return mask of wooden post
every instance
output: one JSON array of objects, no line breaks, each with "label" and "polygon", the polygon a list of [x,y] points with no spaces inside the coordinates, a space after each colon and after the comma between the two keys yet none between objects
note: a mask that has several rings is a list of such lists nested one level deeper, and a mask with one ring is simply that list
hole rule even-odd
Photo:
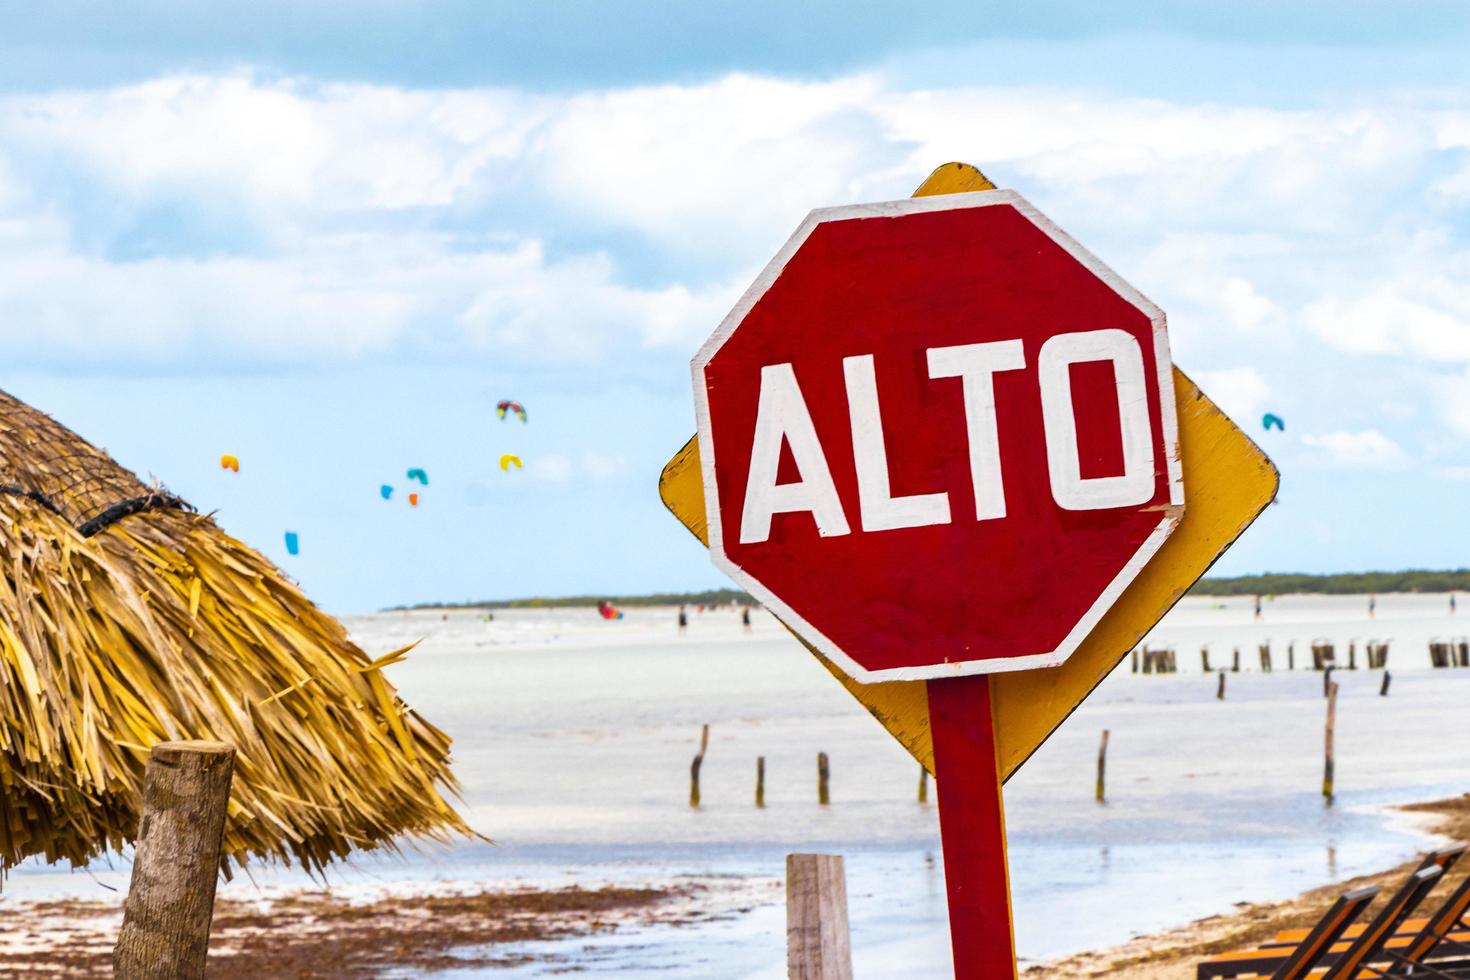
[{"label": "wooden post", "polygon": [[1217,700],[1225,700],[1226,676],[1224,670],[1221,670],[1218,675]]},{"label": "wooden post", "polygon": [[1140,656],[1139,651],[1136,647],[1132,652],[1131,659],[1132,673],[1136,674],[1139,673],[1139,664]]},{"label": "wooden post", "polygon": [[918,804],[927,804],[928,800],[928,795],[929,773],[921,763],[917,795]]},{"label": "wooden post", "polygon": [[760,755],[757,759],[757,774],[755,794],[755,804],[757,808],[763,808],[765,805],[765,757]]},{"label": "wooden post", "polygon": [[1384,697],[1388,696],[1391,679],[1391,674],[1385,670],[1380,690],[1380,696]]},{"label": "wooden post", "polygon": [[825,806],[830,804],[830,794],[829,789],[830,769],[828,755],[824,752],[819,752],[817,757],[818,777],[818,798],[819,804]]},{"label": "wooden post", "polygon": [[1231,670],[1238,673],[1240,669],[1240,651],[1238,647],[1233,649],[1233,657]]},{"label": "wooden post", "polygon": [[164,742],[153,747],[145,770],[142,812],[123,921],[113,956],[114,975],[121,980],[195,980],[204,976],[217,879],[220,873],[221,847],[236,750],[227,744],[205,741]]},{"label": "wooden post", "polygon": [[786,860],[787,892],[787,947],[788,977],[792,980],[852,980],[852,967],[843,857],[837,855],[789,854]]},{"label": "wooden post", "polygon": [[1095,794],[1097,802],[1105,803],[1105,777],[1106,755],[1109,739],[1109,730],[1103,729],[1101,739],[1097,762],[1097,768]]},{"label": "wooden post", "polygon": [[709,724],[704,724],[702,729],[699,752],[694,758],[691,764],[690,774],[691,778],[689,803],[691,807],[697,807],[701,805],[700,774],[709,738]]},{"label": "wooden post", "polygon": [[1288,671],[1294,670],[1294,641],[1289,641],[1287,651],[1288,661]]},{"label": "wooden post", "polygon": [[1331,680],[1331,675],[1334,667],[1330,665],[1325,667],[1323,674],[1323,693],[1324,697],[1330,697],[1333,684]]},{"label": "wooden post", "polygon": [[1200,654],[1201,658],[1202,672],[1206,674],[1211,672],[1208,646],[1201,647]]},{"label": "wooden post", "polygon": [[1324,767],[1323,796],[1330,805],[1334,794],[1334,742],[1335,708],[1339,684],[1333,683],[1329,687],[1327,697],[1327,707],[1325,733],[1325,763]]}]

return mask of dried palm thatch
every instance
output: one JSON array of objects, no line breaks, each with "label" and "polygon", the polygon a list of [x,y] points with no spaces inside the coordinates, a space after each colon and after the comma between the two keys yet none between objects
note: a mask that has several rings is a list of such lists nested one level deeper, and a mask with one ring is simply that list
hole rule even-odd
[{"label": "dried palm thatch", "polygon": [[214,739],[235,745],[238,755],[224,843],[225,857],[243,865],[251,854],[318,868],[357,849],[389,847],[400,833],[439,839],[470,830],[440,792],[456,789],[448,767],[449,738],[403,705],[381,672],[406,651],[372,660],[268,561],[163,489],[146,485],[107,456],[43,414],[0,392],[0,817],[0,868],[34,855],[81,864],[133,838],[139,819],[141,779],[150,745],[168,739]]}]

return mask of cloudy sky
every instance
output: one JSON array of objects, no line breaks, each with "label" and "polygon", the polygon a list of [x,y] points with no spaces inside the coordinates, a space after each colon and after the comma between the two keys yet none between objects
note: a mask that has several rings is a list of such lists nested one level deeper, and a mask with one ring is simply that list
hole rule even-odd
[{"label": "cloudy sky", "polygon": [[[47,4],[8,24],[0,50],[0,384],[165,483],[278,560],[336,612],[423,600],[687,588],[722,584],[705,555],[656,500],[660,466],[693,432],[688,357],[810,207],[903,197],[938,163],[965,159],[1024,194],[1169,312],[1175,360],[1260,440],[1283,470],[1281,501],[1218,566],[1217,572],[1465,566],[1470,520],[1470,9],[1459,3],[1301,5],[1199,2],[1172,16],[1145,4],[973,4],[938,14],[849,3],[518,3],[296,2],[221,8],[213,4]],[[378,498],[415,466],[432,478],[418,510]],[[493,404],[505,396],[525,402],[532,424],[496,421]],[[508,450],[527,460],[525,473],[501,475],[494,462]],[[1266,410],[1286,418],[1287,432],[1259,432]],[[242,457],[238,477],[217,469],[221,451]],[[302,555],[284,555],[286,529],[301,534]]]}]

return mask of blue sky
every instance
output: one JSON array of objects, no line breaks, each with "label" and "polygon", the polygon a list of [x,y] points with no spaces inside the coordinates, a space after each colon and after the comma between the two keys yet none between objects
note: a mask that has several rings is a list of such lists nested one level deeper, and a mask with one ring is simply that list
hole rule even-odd
[{"label": "blue sky", "polygon": [[[1282,500],[1221,563],[1216,572],[1466,565],[1470,444],[1470,12],[1461,4],[1184,4],[971,4],[944,16],[861,4],[260,4],[228,12],[210,4],[48,5],[12,22],[0,47],[0,386],[51,412],[140,472],[156,476],[281,563],[337,612],[422,600],[709,587],[723,580],[656,499],[658,469],[693,431],[686,365],[691,354],[809,207],[905,196],[937,163],[967,159],[1032,200],[1168,311],[1176,361],[1257,436],[1283,470]],[[416,511],[377,495],[417,465],[432,478]],[[495,420],[500,397],[523,400],[531,425]],[[508,450],[527,460],[525,473],[501,474],[494,462]],[[1258,432],[1264,410],[1287,418],[1286,434]],[[217,469],[221,451],[241,455],[238,477]],[[301,534],[302,555],[284,555],[286,529]]]}]

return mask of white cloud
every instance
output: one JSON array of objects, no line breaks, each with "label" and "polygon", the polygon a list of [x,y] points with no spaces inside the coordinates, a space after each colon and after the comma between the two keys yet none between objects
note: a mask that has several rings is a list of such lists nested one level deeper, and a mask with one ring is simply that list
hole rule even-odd
[{"label": "white cloud", "polygon": [[1435,468],[1432,472],[1438,478],[1455,482],[1470,483],[1470,465],[1462,465],[1458,466],[1445,466]]},{"label": "white cloud", "polygon": [[1319,435],[1307,434],[1302,437],[1303,443],[1319,451],[1320,458],[1328,465],[1348,468],[1371,469],[1399,469],[1409,464],[1409,457],[1396,442],[1376,429],[1357,431],[1337,431]]},{"label": "white cloud", "polygon": [[1197,372],[1196,380],[1203,392],[1239,424],[1251,429],[1258,424],[1271,392],[1269,385],[1254,368],[1247,367],[1210,371]]},{"label": "white cloud", "polygon": [[529,460],[526,465],[527,474],[535,479],[550,483],[566,483],[573,477],[575,470],[573,463],[567,457],[557,454],[549,454]]},{"label": "white cloud", "polygon": [[1441,361],[1470,362],[1470,288],[1443,281],[1397,281],[1380,284],[1354,298],[1326,297],[1305,307],[1304,322],[1325,344],[1350,353],[1395,356]]},{"label": "white cloud", "polygon": [[561,484],[582,478],[600,481],[616,479],[628,474],[630,466],[626,457],[618,454],[608,454],[590,450],[582,453],[577,462],[561,454],[549,454],[526,460],[526,473],[532,478],[543,482]]},{"label": "white cloud", "polygon": [[[0,330],[13,365],[225,366],[399,356],[478,357],[508,368],[598,367],[679,377],[683,362],[810,206],[904,195],[937,162],[969,158],[1024,192],[1169,311],[1174,350],[1183,367],[1233,366],[1199,374],[1209,393],[1247,422],[1281,392],[1328,412],[1364,395],[1327,382],[1347,359],[1393,357],[1441,365],[1470,364],[1470,241],[1443,217],[1453,173],[1470,172],[1470,97],[1429,107],[1405,101],[1292,110],[1109,97],[1084,91],[994,87],[906,88],[887,75],[856,74],[818,82],[734,75],[704,82],[550,94],[499,88],[425,90],[237,74],[173,76],[117,88],[0,96]],[[1470,429],[1470,410],[1453,391],[1422,414]],[[1366,397],[1423,407],[1435,392],[1370,390]],[[1255,366],[1271,362],[1278,393]]]},{"label": "white cloud", "polygon": [[581,462],[583,471],[590,477],[597,480],[608,480],[618,478],[628,473],[630,469],[627,459],[621,455],[600,453],[592,451],[588,451],[583,454]]},{"label": "white cloud", "polygon": [[1443,380],[1439,383],[1442,402],[1443,416],[1449,427],[1459,433],[1470,435],[1470,366],[1463,374]]}]

